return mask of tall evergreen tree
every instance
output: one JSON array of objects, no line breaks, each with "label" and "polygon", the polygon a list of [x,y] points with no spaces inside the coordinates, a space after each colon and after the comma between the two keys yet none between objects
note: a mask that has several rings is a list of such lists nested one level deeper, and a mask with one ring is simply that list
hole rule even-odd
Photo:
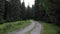
[{"label": "tall evergreen tree", "polygon": [[11,5],[11,19],[14,20],[18,20],[20,17],[19,18],[20,14],[20,0],[12,0],[10,1]]},{"label": "tall evergreen tree", "polygon": [[4,21],[3,17],[5,10],[5,1],[7,0],[0,0],[0,23],[3,23]]},{"label": "tall evergreen tree", "polygon": [[5,9],[4,16],[4,20],[9,21],[10,21],[11,17],[10,19],[11,15],[11,6],[10,2],[6,1],[5,2]]},{"label": "tall evergreen tree", "polygon": [[44,16],[44,12],[45,13],[43,8],[40,3],[40,0],[35,0],[35,18],[38,20],[42,20],[42,17]]},{"label": "tall evergreen tree", "polygon": [[35,16],[35,5],[32,5],[32,10],[31,8],[32,13],[32,17],[34,20]]},{"label": "tall evergreen tree", "polygon": [[28,3],[27,9],[27,13],[26,11],[27,15],[27,19],[29,19],[33,16],[30,15],[32,14],[31,9]]},{"label": "tall evergreen tree", "polygon": [[20,17],[21,19],[25,19],[25,15],[26,9],[24,1],[23,0],[21,7],[21,13]]}]

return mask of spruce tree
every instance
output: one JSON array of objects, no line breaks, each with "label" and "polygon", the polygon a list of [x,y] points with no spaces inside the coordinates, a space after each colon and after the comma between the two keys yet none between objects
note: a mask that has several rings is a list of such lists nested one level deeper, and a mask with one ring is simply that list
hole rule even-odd
[{"label": "spruce tree", "polygon": [[31,9],[28,3],[27,10],[27,19],[30,19],[31,17]]},{"label": "spruce tree", "polygon": [[32,10],[31,8],[32,13],[32,17],[34,20],[35,16],[35,5],[32,5]]},{"label": "spruce tree", "polygon": [[11,20],[15,20],[13,21],[18,20],[20,19],[20,0],[12,0],[10,1],[11,7]]},{"label": "spruce tree", "polygon": [[21,19],[25,19],[25,15],[26,9],[24,1],[23,0],[21,7],[21,13],[20,17]]},{"label": "spruce tree", "polygon": [[40,0],[35,0],[35,18],[38,20],[43,20],[41,19],[42,17],[44,12],[43,12],[40,2]]},{"label": "spruce tree", "polygon": [[10,21],[11,17],[10,19],[11,15],[11,6],[10,2],[6,1],[5,2],[5,8],[4,17],[3,17],[5,21]]},{"label": "spruce tree", "polygon": [[7,0],[0,0],[0,23],[1,25],[4,21],[3,17],[5,10],[5,1]]}]

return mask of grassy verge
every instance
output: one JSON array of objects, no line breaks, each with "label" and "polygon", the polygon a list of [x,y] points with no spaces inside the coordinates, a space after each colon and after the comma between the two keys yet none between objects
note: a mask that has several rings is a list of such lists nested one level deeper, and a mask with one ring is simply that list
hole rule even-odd
[{"label": "grassy verge", "polygon": [[5,23],[1,25],[0,26],[0,34],[7,34],[7,32],[10,32],[20,28],[23,28],[31,23],[31,21],[29,20],[25,20],[27,21],[20,21],[9,23]]},{"label": "grassy verge", "polygon": [[46,23],[42,23],[43,27],[43,29],[42,34],[58,34],[59,27],[53,24]]}]

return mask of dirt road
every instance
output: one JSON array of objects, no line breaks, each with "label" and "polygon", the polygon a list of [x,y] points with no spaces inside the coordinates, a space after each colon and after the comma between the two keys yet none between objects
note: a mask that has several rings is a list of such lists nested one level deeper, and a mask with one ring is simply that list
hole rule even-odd
[{"label": "dirt road", "polygon": [[[21,30],[20,29],[16,31],[10,32],[6,34],[26,34],[26,32],[30,31],[30,30],[32,30],[30,33],[30,34],[41,34],[42,26],[39,22],[33,20],[31,20],[31,24],[25,28]],[[33,28],[34,28],[34,29]],[[33,30],[32,29],[33,29]]]}]

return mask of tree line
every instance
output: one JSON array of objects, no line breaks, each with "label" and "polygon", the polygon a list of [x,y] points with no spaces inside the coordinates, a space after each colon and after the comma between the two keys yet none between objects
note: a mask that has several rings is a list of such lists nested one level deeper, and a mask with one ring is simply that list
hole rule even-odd
[{"label": "tree line", "polygon": [[51,23],[54,23],[60,26],[60,0],[35,0],[35,16],[36,20],[39,20]]},{"label": "tree line", "polygon": [[28,19],[30,14],[31,9],[30,11],[31,7],[30,9],[29,4],[27,8],[25,7],[25,3],[23,2],[22,4],[20,0],[7,0],[9,1],[5,0],[0,0],[0,24],[2,24],[6,22],[10,22],[15,21]]},{"label": "tree line", "polygon": [[11,1],[4,0],[0,0],[0,24],[3,24],[5,22],[9,22],[21,20],[31,19],[43,21],[51,23],[54,23],[60,26],[60,0],[35,0],[35,5],[32,5],[32,9],[30,6],[29,8],[29,4],[26,8],[25,5],[24,1],[22,4],[20,0],[9,0]]}]

